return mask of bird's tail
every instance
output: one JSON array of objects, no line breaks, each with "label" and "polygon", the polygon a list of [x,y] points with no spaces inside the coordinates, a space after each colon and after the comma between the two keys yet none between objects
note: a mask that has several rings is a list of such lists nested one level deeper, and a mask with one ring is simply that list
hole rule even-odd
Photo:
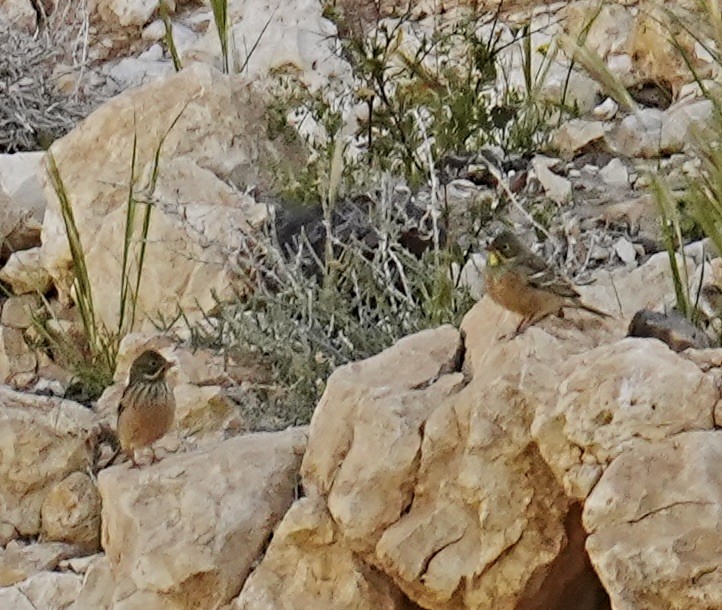
[{"label": "bird's tail", "polygon": [[580,301],[577,301],[577,306],[582,309],[598,316],[605,318],[612,318],[612,315],[599,309],[595,308]]}]

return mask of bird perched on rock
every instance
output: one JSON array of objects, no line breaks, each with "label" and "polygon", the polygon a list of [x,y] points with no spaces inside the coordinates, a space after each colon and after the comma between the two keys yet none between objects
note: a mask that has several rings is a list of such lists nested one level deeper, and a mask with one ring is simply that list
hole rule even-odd
[{"label": "bird perched on rock", "polygon": [[606,313],[582,302],[579,294],[569,281],[554,272],[543,259],[532,252],[509,230],[504,229],[495,237],[487,248],[489,254],[485,274],[486,291],[495,302],[506,309],[524,316],[512,336],[517,336],[532,324],[553,313],[561,313],[563,308],[578,308],[605,318],[612,317]]},{"label": "bird perched on rock", "polygon": [[[134,467],[138,466],[135,457],[136,450],[150,445],[167,433],[173,421],[175,410],[175,402],[172,391],[165,379],[166,371],[173,365],[154,350],[146,350],[135,359],[130,370],[129,381],[118,406],[117,433],[122,451],[131,459]],[[155,462],[155,452],[151,460]]]}]

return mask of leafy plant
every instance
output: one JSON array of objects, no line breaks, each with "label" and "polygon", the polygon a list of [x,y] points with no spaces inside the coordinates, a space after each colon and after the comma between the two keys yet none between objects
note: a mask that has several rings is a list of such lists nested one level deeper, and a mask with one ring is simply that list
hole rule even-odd
[{"label": "leafy plant", "polygon": [[[340,199],[317,213],[315,221],[299,232],[296,240],[282,242],[272,220],[262,234],[246,241],[242,261],[252,281],[249,291],[230,304],[219,303],[213,330],[195,338],[203,345],[222,345],[226,351],[250,350],[272,370],[276,386],[270,394],[266,385],[261,390],[268,414],[276,412],[279,425],[307,422],[330,374],[338,366],[379,352],[409,333],[448,322],[457,323],[473,302],[452,269],[461,262],[461,253],[442,247],[441,227],[409,211],[407,203],[394,189],[399,183],[388,177],[363,200]],[[411,230],[428,244],[421,254],[412,253],[404,240]]]}]

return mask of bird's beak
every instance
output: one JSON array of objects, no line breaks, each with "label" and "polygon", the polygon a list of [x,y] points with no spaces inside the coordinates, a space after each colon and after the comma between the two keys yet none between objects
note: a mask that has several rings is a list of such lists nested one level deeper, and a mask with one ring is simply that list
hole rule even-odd
[{"label": "bird's beak", "polygon": [[164,359],[164,361],[163,370],[166,371],[173,367],[174,365],[174,363],[170,361]]}]

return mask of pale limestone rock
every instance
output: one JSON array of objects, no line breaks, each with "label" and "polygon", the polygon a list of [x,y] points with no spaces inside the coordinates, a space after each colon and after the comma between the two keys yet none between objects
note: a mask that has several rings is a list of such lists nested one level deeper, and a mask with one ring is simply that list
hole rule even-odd
[{"label": "pale limestone rock", "polygon": [[480,300],[485,291],[485,284],[483,275],[486,262],[486,257],[480,253],[472,253],[460,273],[459,280],[459,285],[469,291],[469,295],[475,300]]},{"label": "pale limestone rock", "polygon": [[45,207],[45,200],[37,175],[42,153],[18,153],[14,154],[0,154],[0,260],[4,260],[12,252],[28,249],[40,245],[40,233]]},{"label": "pale limestone rock", "polygon": [[73,574],[52,572],[41,572],[9,588],[0,588],[0,607],[10,610],[69,610],[76,599],[81,587],[82,577]]},{"label": "pale limestone rock", "polygon": [[[341,79],[350,80],[350,66],[335,54],[331,43],[337,27],[322,15],[322,5],[314,0],[231,0],[228,4],[229,34],[229,60],[231,72],[238,71],[243,65],[243,73],[250,79],[260,79],[274,69],[295,70],[300,81],[314,89],[326,87]],[[181,59],[185,65],[193,61],[202,61],[218,67],[222,66],[219,38],[213,27],[208,27],[201,38],[182,52]],[[210,9],[207,16],[212,20]]]},{"label": "pale limestone rock", "polygon": [[248,577],[241,593],[230,610],[285,610],[291,608],[302,608],[306,610],[330,610],[334,608],[353,610],[404,610],[409,607],[404,597],[388,578],[357,559],[338,536],[337,529],[322,500],[315,498],[307,497],[299,500],[292,506],[277,529],[260,565]]},{"label": "pale limestone rock", "polygon": [[93,12],[95,12],[105,26],[115,30],[120,27],[124,28],[130,26],[139,28],[146,24],[157,10],[160,3],[159,0],[98,0],[93,6]]},{"label": "pale limestone rock", "polygon": [[613,608],[621,610],[656,610],[662,608],[683,608],[687,610],[705,610],[722,607],[722,576],[718,567],[722,561],[722,472],[718,466],[722,461],[722,431],[684,432],[656,442],[639,444],[614,459],[585,503],[584,524],[589,534],[587,546],[591,560],[610,596]]},{"label": "pale limestone rock", "polygon": [[[512,341],[497,339],[514,330],[519,318],[484,298],[464,318],[464,374],[455,373],[459,338],[455,330],[445,327],[409,337],[372,359],[338,368],[331,377],[312,421],[310,442],[302,467],[304,489],[309,497],[295,503],[277,531],[266,555],[237,598],[235,609],[295,607],[293,600],[303,600],[305,608],[335,608],[329,600],[335,590],[351,608],[376,608],[380,603],[394,609],[393,592],[382,578],[375,591],[390,591],[390,602],[371,599],[367,568],[391,579],[415,604],[441,610],[606,607],[581,601],[600,592],[583,550],[578,501],[586,498],[606,469],[641,448],[677,439],[684,431],[713,429],[713,412],[719,401],[713,361],[709,373],[655,340],[624,339],[627,322],[623,317],[606,321],[569,309],[564,320],[548,317]],[[662,302],[670,286],[658,256],[629,276],[627,283],[615,281],[623,303]],[[613,540],[607,547],[613,579],[618,561]],[[611,287],[595,286],[598,295]],[[602,306],[587,293],[586,301]]]},{"label": "pale limestone rock", "polygon": [[39,174],[44,153],[40,152],[25,152],[10,154],[0,154],[0,190],[10,197],[16,207],[39,223],[42,221],[46,205],[45,199],[39,178]]},{"label": "pale limestone rock", "polygon": [[42,572],[55,570],[63,560],[78,556],[82,551],[77,547],[62,543],[38,543],[24,544],[12,540],[4,549],[0,548],[0,587],[6,587],[21,582],[29,577]]},{"label": "pale limestone rock", "polygon": [[32,379],[37,363],[35,355],[26,344],[22,333],[19,329],[0,326],[0,383],[5,383],[20,386]]},{"label": "pale limestone rock", "polygon": [[169,62],[150,59],[145,59],[141,57],[127,57],[122,59],[116,64],[109,66],[105,71],[110,79],[124,90],[129,88],[151,83],[161,78],[166,77],[174,73],[173,65]]},{"label": "pale limestone rock", "polygon": [[[102,540],[109,562],[109,570],[99,566],[92,576],[89,571],[81,599],[94,601],[93,609],[118,608],[122,598],[122,608],[145,608],[181,610],[195,608],[217,608],[237,595],[251,567],[277,523],[293,501],[298,469],[307,437],[304,429],[291,429],[280,433],[247,435],[219,443],[209,450],[165,459],[155,465],[139,469],[130,469],[125,465],[106,469],[99,475],[99,488],[103,501]],[[104,581],[104,592],[92,591],[98,586],[97,580]]]},{"label": "pale limestone rock", "polygon": [[226,370],[226,363],[223,356],[207,349],[198,349],[194,351],[186,348],[176,348],[173,355],[178,363],[179,375],[179,380],[184,382],[202,386],[221,384],[229,380]]},{"label": "pale limestone rock", "polygon": [[[392,348],[365,361],[342,366],[333,373],[311,423],[311,437],[316,439],[315,447],[303,459],[304,486],[311,495],[296,503],[281,524],[263,561],[248,581],[235,607],[240,609],[293,607],[293,599],[304,600],[300,607],[319,608],[337,607],[334,600],[351,609],[403,608],[403,598],[388,579],[357,558],[354,553],[373,554],[374,541],[385,527],[396,520],[408,504],[414,486],[409,482],[418,466],[423,420],[436,405],[463,384],[462,376],[455,372],[461,341],[457,330],[446,326],[405,338]],[[320,498],[330,493],[329,508]],[[309,580],[307,574],[319,574],[319,578]]]},{"label": "pale limestone rock", "polygon": [[616,114],[618,112],[619,106],[612,98],[608,97],[600,104],[594,108],[593,115],[596,119],[603,120],[611,120]]},{"label": "pale limestone rock", "polygon": [[599,174],[600,178],[608,185],[614,187],[629,187],[629,175],[626,167],[620,159],[614,157],[607,165],[600,169]]},{"label": "pale limestone rock", "polygon": [[[384,393],[391,399],[393,392],[402,393],[431,384],[441,377],[447,376],[455,371],[461,346],[458,331],[449,325],[438,329],[421,332],[401,340],[392,348],[364,361],[351,363],[336,369],[329,379],[326,391],[314,413],[311,423],[310,437],[327,439],[321,444],[309,443],[303,464],[303,473],[305,484],[314,486],[322,493],[328,493],[337,475],[337,470],[349,450],[353,435],[353,429],[338,430],[337,426],[355,425],[356,410],[362,407],[354,400],[367,394],[369,380],[373,380],[373,388],[378,388],[378,395],[383,403]],[[403,422],[405,412],[391,413],[384,416],[398,421],[396,425],[404,425],[412,437],[413,421]],[[373,425],[372,418],[359,423]],[[411,420],[419,415],[410,414]]]},{"label": "pale limestone rock", "polygon": [[662,128],[665,116],[662,111],[652,108],[646,108],[624,118],[606,137],[608,146],[615,152],[630,157],[636,157],[653,158],[659,156],[662,134]]},{"label": "pale limestone rock", "polygon": [[536,155],[532,160],[532,166],[539,182],[542,186],[546,195],[553,201],[559,204],[564,204],[570,202],[572,195],[572,186],[570,181],[565,178],[554,173],[550,168],[558,163],[558,159],[553,159],[540,155]]},{"label": "pale limestone rock", "polygon": [[31,294],[17,296],[12,296],[5,301],[2,305],[2,309],[0,313],[0,323],[4,326],[22,330],[29,328],[33,324],[32,314],[38,311],[40,303],[37,295]]},{"label": "pale limestone rock", "polygon": [[602,122],[579,119],[574,119],[566,122],[555,131],[552,142],[555,148],[559,150],[562,155],[570,156],[588,144],[599,140],[603,138],[606,132],[605,126]]},{"label": "pale limestone rock", "polygon": [[0,385],[0,544],[14,538],[34,536],[40,532],[40,514],[42,503],[52,487],[74,471],[84,471],[92,465],[91,447],[86,442],[96,421],[95,416],[86,408],[71,401],[47,397],[22,394]]},{"label": "pale limestone rock", "polygon": [[93,555],[87,555],[80,557],[71,558],[60,561],[58,565],[61,570],[66,571],[71,571],[76,574],[83,575],[87,572],[92,565],[102,557],[104,557],[104,554],[100,553]]},{"label": "pale limestone rock", "polygon": [[650,3],[636,15],[633,28],[628,41],[626,50],[633,58],[635,71],[639,82],[667,83],[675,95],[683,85],[698,78],[703,79],[709,77],[710,69],[715,62],[707,62],[702,58],[696,57],[694,52],[697,39],[696,26],[683,16],[681,21],[677,22],[674,15],[674,4],[669,11],[667,6]]},{"label": "pale limestone rock", "polygon": [[218,386],[197,386],[193,384],[179,384],[173,389],[176,402],[176,425],[190,435],[208,433],[221,429],[223,425],[236,410],[234,403],[229,399],[222,387]]},{"label": "pale limestone rock", "polygon": [[[559,580],[551,568],[570,543],[564,524],[569,503],[552,472],[532,445],[528,427],[535,407],[557,395],[556,370],[568,357],[562,342],[537,327],[529,330],[520,341],[498,344],[496,335],[512,331],[517,321],[486,298],[468,314],[461,329],[466,335],[465,376],[454,372],[458,342],[456,331],[447,327],[414,335],[372,359],[339,368],[332,376],[312,420],[310,441],[303,465],[304,486],[312,497],[324,496],[338,533],[323,537],[313,524],[325,523],[320,509],[306,517],[304,536],[292,542],[279,540],[279,545],[306,547],[314,565],[326,565],[337,552],[336,545],[348,547],[364,561],[390,576],[409,598],[421,606],[437,608],[516,608],[523,597],[551,600],[546,607],[553,607]],[[270,575],[290,572],[298,556],[296,550],[268,555],[241,597],[255,593],[251,599],[279,605],[300,587]],[[611,331],[600,327],[596,332],[563,331],[578,352],[589,348]]]},{"label": "pale limestone rock", "polygon": [[101,505],[99,493],[94,483],[86,473],[74,472],[50,489],[41,507],[42,528],[41,533],[45,540],[66,542],[77,545],[90,552],[98,550],[100,539],[100,513]]},{"label": "pale limestone rock", "polygon": [[0,260],[4,260],[13,252],[32,248],[40,245],[40,239],[41,221],[34,218],[30,212],[17,205],[14,201],[0,190]]},{"label": "pale limestone rock", "polygon": [[[595,283],[587,286],[577,287],[584,300],[616,316],[615,322],[625,329],[635,313],[641,309],[656,309],[674,305],[674,295],[670,287],[670,265],[668,256],[664,251],[650,257],[646,263],[630,272],[621,268],[611,273],[605,272],[599,274]],[[692,277],[694,270],[694,260],[687,256],[684,263],[679,255],[677,259],[680,268],[686,264],[689,277]]]},{"label": "pale limestone rock", "polygon": [[32,34],[36,28],[37,14],[30,0],[3,0],[0,4],[0,20],[6,21],[14,27],[27,33]]},{"label": "pale limestone rock", "polygon": [[[268,180],[268,159],[277,154],[293,162],[293,152],[282,142],[277,146],[268,142],[262,117],[264,102],[239,76],[227,77],[199,63],[167,78],[121,94],[102,106],[70,133],[53,144],[52,150],[74,211],[92,286],[104,287],[94,292],[96,317],[109,328],[117,326],[121,247],[125,227],[128,175],[133,136],[137,132],[137,176],[144,176],[135,189],[143,191],[159,142],[167,134],[163,147],[143,273],[137,304],[136,328],[153,326],[147,317],[159,314],[171,320],[180,306],[192,322],[215,303],[212,292],[226,295],[236,276],[235,257],[240,235],[249,232],[265,218],[266,207],[226,182],[264,185]],[[49,202],[43,226],[43,254],[47,269],[62,294],[70,294],[71,262],[57,199],[45,176],[45,189]],[[170,131],[171,123],[181,116]],[[141,215],[146,207],[139,205]]]},{"label": "pale limestone rock", "polygon": [[713,412],[718,399],[718,394],[713,377],[704,373],[695,365],[676,354],[660,341],[629,338],[570,358],[567,364],[573,372],[560,384],[557,402],[543,405],[536,413],[532,428],[541,452],[570,496],[582,500],[588,495],[604,470],[615,458],[638,443],[646,441],[656,442],[685,431],[713,428]]},{"label": "pale limestone rock", "polygon": [[600,56],[612,73],[627,87],[646,82],[667,83],[675,94],[684,84],[693,81],[693,73],[686,61],[690,60],[694,74],[706,79],[714,62],[695,54],[696,40],[696,25],[688,20],[689,13],[683,15],[679,22],[673,13],[681,3],[661,5],[647,1],[641,10],[623,4],[638,4],[617,2],[599,4],[592,0],[580,0],[567,3],[558,16],[569,35],[569,40],[578,42],[583,34],[584,46]]},{"label": "pale limestone rock", "polygon": [[157,19],[143,28],[142,35],[143,40],[154,43],[162,40],[166,33],[166,27],[162,19]]},{"label": "pale limestone rock", "polygon": [[582,0],[576,2],[566,3],[566,7],[559,13],[565,30],[570,33],[572,40],[579,40],[583,34],[584,46],[605,60],[610,56],[616,54],[625,49],[625,44],[632,31],[634,23],[634,18],[628,7],[624,7],[619,3],[606,3],[602,5],[595,5],[592,0]]},{"label": "pale limestone rock", "polygon": [[615,252],[624,263],[628,264],[633,263],[636,259],[637,253],[632,243],[628,239],[621,237],[614,243],[613,247]]},{"label": "pale limestone rock", "polygon": [[9,258],[4,267],[0,268],[0,280],[8,283],[14,294],[18,295],[37,292],[44,295],[51,286],[51,278],[44,266],[44,260],[39,247],[13,253]]},{"label": "pale limestone rock", "polygon": [[660,148],[662,152],[667,153],[681,152],[692,140],[693,134],[703,135],[706,127],[713,117],[714,107],[712,100],[702,100],[690,103],[684,102],[670,107],[665,113],[661,130],[661,137]]}]

